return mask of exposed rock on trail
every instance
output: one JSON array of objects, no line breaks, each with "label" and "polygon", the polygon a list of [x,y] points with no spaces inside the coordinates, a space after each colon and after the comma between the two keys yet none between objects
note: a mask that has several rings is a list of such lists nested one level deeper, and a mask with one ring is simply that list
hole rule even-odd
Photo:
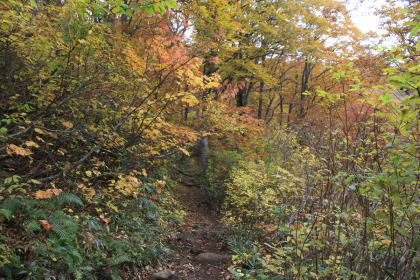
[{"label": "exposed rock on trail", "polygon": [[195,261],[202,263],[212,263],[216,264],[219,263],[223,263],[231,259],[233,257],[230,255],[223,254],[209,253],[201,253],[194,258]]}]

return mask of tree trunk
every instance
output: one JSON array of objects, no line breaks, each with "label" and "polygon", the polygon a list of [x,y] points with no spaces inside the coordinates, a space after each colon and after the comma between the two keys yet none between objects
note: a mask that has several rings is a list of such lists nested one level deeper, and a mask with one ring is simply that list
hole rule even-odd
[{"label": "tree trunk", "polygon": [[189,110],[189,105],[187,104],[184,110],[184,120],[185,124],[187,123]]},{"label": "tree trunk", "polygon": [[301,101],[299,113],[299,118],[304,118],[306,114],[305,109],[305,97],[306,97],[305,93],[308,89],[309,78],[313,69],[314,69],[315,65],[307,60],[306,59],[305,63],[301,81],[301,95],[300,97]]},{"label": "tree trunk", "polygon": [[262,118],[263,104],[263,94],[264,82],[261,82],[260,85],[260,92],[258,108],[258,119],[261,119]]},{"label": "tree trunk", "polygon": [[205,136],[203,136],[200,141],[200,150],[201,160],[203,173],[206,177],[209,173],[209,166],[208,164],[209,156],[208,137],[207,135]]}]

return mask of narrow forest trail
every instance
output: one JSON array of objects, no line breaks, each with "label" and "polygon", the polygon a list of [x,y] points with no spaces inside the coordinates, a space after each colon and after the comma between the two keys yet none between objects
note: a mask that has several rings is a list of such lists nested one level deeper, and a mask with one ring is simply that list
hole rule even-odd
[{"label": "narrow forest trail", "polygon": [[176,194],[183,207],[187,214],[184,218],[184,223],[179,229],[175,237],[167,241],[167,246],[174,250],[174,254],[168,258],[168,262],[162,268],[162,270],[151,275],[149,279],[157,280],[162,279],[191,280],[205,280],[228,279],[234,279],[227,270],[228,264],[231,257],[219,238],[216,233],[220,226],[220,215],[212,209],[212,204],[206,196],[197,186],[191,185],[180,184]]}]

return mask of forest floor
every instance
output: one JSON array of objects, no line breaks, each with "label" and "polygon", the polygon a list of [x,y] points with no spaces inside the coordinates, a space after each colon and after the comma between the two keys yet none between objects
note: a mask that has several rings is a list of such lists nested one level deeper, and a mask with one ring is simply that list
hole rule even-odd
[{"label": "forest floor", "polygon": [[189,280],[205,280],[228,279],[234,279],[227,269],[231,256],[228,254],[227,249],[216,232],[221,229],[220,216],[214,209],[211,202],[201,190],[196,186],[192,184],[180,184],[176,194],[186,213],[182,225],[173,238],[167,240],[167,246],[176,252],[169,257],[166,264],[160,268],[162,269],[154,273],[148,278],[153,280],[164,279]]}]

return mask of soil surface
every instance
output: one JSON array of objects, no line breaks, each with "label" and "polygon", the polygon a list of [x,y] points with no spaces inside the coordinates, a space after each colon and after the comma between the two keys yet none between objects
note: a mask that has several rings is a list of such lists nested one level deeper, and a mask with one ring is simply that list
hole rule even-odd
[{"label": "soil surface", "polygon": [[191,184],[180,184],[177,195],[187,214],[184,218],[184,223],[178,230],[175,236],[167,241],[167,246],[173,250],[175,254],[170,256],[165,266],[160,270],[151,275],[149,279],[203,280],[230,279],[235,279],[227,270],[231,257],[216,233],[220,228],[220,215],[214,210],[210,201],[198,187]]}]

